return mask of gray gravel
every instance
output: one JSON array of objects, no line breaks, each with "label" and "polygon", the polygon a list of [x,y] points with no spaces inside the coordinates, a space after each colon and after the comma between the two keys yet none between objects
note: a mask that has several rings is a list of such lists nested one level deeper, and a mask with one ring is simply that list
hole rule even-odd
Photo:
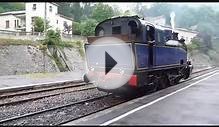
[{"label": "gray gravel", "polygon": [[38,93],[34,93],[30,94],[32,93],[25,95],[11,97],[0,99],[0,104],[8,103],[11,102],[23,100],[33,98],[39,97],[43,96],[56,94],[60,94],[72,91],[74,91],[82,89],[94,87],[94,85],[86,85],[78,87],[67,88],[54,90],[48,91],[43,92],[43,91]]},{"label": "gray gravel", "polygon": [[27,94],[25,93],[35,91],[40,91],[48,89],[60,88],[63,87],[72,86],[76,86],[80,84],[86,84],[84,83],[79,81],[77,82],[63,83],[59,83],[51,85],[50,84],[48,85],[38,86],[40,87],[35,86],[32,88],[25,88],[25,86],[22,90],[22,88],[17,90],[8,91],[4,91],[0,93],[0,98],[3,96],[7,96],[13,94],[19,94],[23,93]]},{"label": "gray gravel", "polygon": [[0,120],[6,119],[15,116],[17,116],[32,112],[34,112],[58,106],[78,101],[82,99],[86,99],[103,95],[107,94],[105,92],[101,92],[96,89],[90,89],[92,90],[88,90],[82,91],[69,93],[57,95],[58,96],[53,96],[33,101],[30,101],[19,104],[8,106],[1,106],[0,109]]},{"label": "gray gravel", "polygon": [[121,98],[116,98],[112,96],[110,96],[108,97],[102,98],[94,101],[88,102],[82,104],[78,104],[71,106],[66,107],[51,111],[39,114],[23,119],[14,120],[9,122],[4,123],[3,125],[55,125],[60,124],[67,121],[78,118],[78,117],[86,115],[103,109],[116,105],[125,101]]}]

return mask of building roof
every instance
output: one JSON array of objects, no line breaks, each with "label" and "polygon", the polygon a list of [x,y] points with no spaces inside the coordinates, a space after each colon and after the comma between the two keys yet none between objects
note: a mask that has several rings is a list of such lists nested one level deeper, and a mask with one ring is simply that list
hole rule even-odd
[{"label": "building roof", "polygon": [[[183,31],[197,34],[198,32],[193,30],[182,28],[175,28],[175,30],[179,31]],[[171,30],[173,29],[169,26],[167,26],[159,25],[166,28]]]},{"label": "building roof", "polygon": [[193,30],[182,28],[176,28],[177,29],[175,30],[188,32],[195,33],[197,34],[198,32]]},{"label": "building roof", "polygon": [[[155,22],[155,20],[164,19],[165,21],[165,16],[163,15],[155,17],[146,17],[143,19],[150,21],[150,22]],[[188,32],[195,33],[197,34],[198,32],[191,29],[179,28],[175,28],[175,30]],[[168,29],[172,29],[172,27],[165,25],[166,26],[162,25],[159,24],[159,25]],[[155,23],[153,23],[153,24],[154,24]]]},{"label": "building roof", "polygon": [[14,15],[25,14],[25,10],[21,10],[23,11],[12,11],[8,12],[0,13],[1,17],[3,15]]},{"label": "building roof", "polygon": [[55,5],[58,6],[60,6],[58,4],[54,2],[50,2],[50,3]]},{"label": "building roof", "polygon": [[159,16],[153,17],[144,17],[144,19],[149,20],[153,20],[151,21],[155,20],[164,19],[165,21],[165,16],[163,15]]},{"label": "building roof", "polygon": [[61,14],[56,14],[63,18],[65,18],[69,20],[73,21],[73,19],[69,17],[65,16]]}]

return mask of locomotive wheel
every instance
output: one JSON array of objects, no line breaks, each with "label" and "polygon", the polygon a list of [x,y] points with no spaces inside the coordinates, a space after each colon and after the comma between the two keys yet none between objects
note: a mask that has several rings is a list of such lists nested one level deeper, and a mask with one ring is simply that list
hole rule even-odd
[{"label": "locomotive wheel", "polygon": [[188,79],[190,75],[190,71],[191,70],[187,69],[184,75],[183,79]]},{"label": "locomotive wheel", "polygon": [[171,85],[170,84],[168,77],[166,76],[168,75],[165,75],[160,78],[158,86],[158,90],[164,89],[165,88]]},{"label": "locomotive wheel", "polygon": [[153,84],[154,85],[152,85],[150,90],[152,90],[149,92],[154,92],[158,90],[159,86],[159,78],[155,78]]},{"label": "locomotive wheel", "polygon": [[144,85],[144,87],[142,87],[141,92],[145,94],[146,93],[150,93],[154,92],[158,90],[159,82],[159,78],[155,77],[153,77],[151,83],[149,85],[147,84]]},{"label": "locomotive wheel", "polygon": [[89,80],[86,75],[85,73],[83,77],[84,81],[84,82],[88,83],[89,81]]},{"label": "locomotive wheel", "polygon": [[177,77],[174,81],[175,86],[176,85],[180,83],[179,82],[181,79],[181,77]]}]

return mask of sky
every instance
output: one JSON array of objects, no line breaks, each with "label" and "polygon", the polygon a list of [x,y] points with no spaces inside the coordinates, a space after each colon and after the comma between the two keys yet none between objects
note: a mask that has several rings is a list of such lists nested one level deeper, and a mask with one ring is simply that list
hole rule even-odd
[{"label": "sky", "polygon": [[[104,2],[104,4],[109,4],[107,5],[115,6],[115,5],[117,6],[123,11],[127,10],[133,7],[138,3],[142,3],[142,5],[145,5],[149,7],[150,9],[150,6],[154,4],[156,2]],[[205,5],[213,7],[217,7],[217,8],[219,7],[219,3],[209,2],[210,3],[206,2],[192,2],[194,3],[190,2],[177,2],[179,3],[175,2],[167,2],[170,4],[175,4],[186,5],[192,7],[197,7]],[[164,3],[168,3],[166,2],[161,2]]]}]

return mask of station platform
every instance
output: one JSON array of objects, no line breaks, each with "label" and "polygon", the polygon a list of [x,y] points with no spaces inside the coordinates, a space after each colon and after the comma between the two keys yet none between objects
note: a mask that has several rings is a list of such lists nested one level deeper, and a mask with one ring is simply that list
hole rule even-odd
[{"label": "station platform", "polygon": [[56,73],[36,73],[20,75],[12,75],[0,76],[0,91],[3,91],[7,89],[17,88],[21,87],[34,86],[55,83],[69,82],[73,81],[77,81],[82,80],[82,77],[83,73],[81,72],[58,72]]},{"label": "station platform", "polygon": [[219,70],[215,70],[210,72],[199,77],[195,78],[190,81],[164,89],[159,91],[133,100],[111,108],[102,111],[71,122],[64,124],[65,125],[164,125],[201,125],[212,125],[219,124],[219,83]]}]

